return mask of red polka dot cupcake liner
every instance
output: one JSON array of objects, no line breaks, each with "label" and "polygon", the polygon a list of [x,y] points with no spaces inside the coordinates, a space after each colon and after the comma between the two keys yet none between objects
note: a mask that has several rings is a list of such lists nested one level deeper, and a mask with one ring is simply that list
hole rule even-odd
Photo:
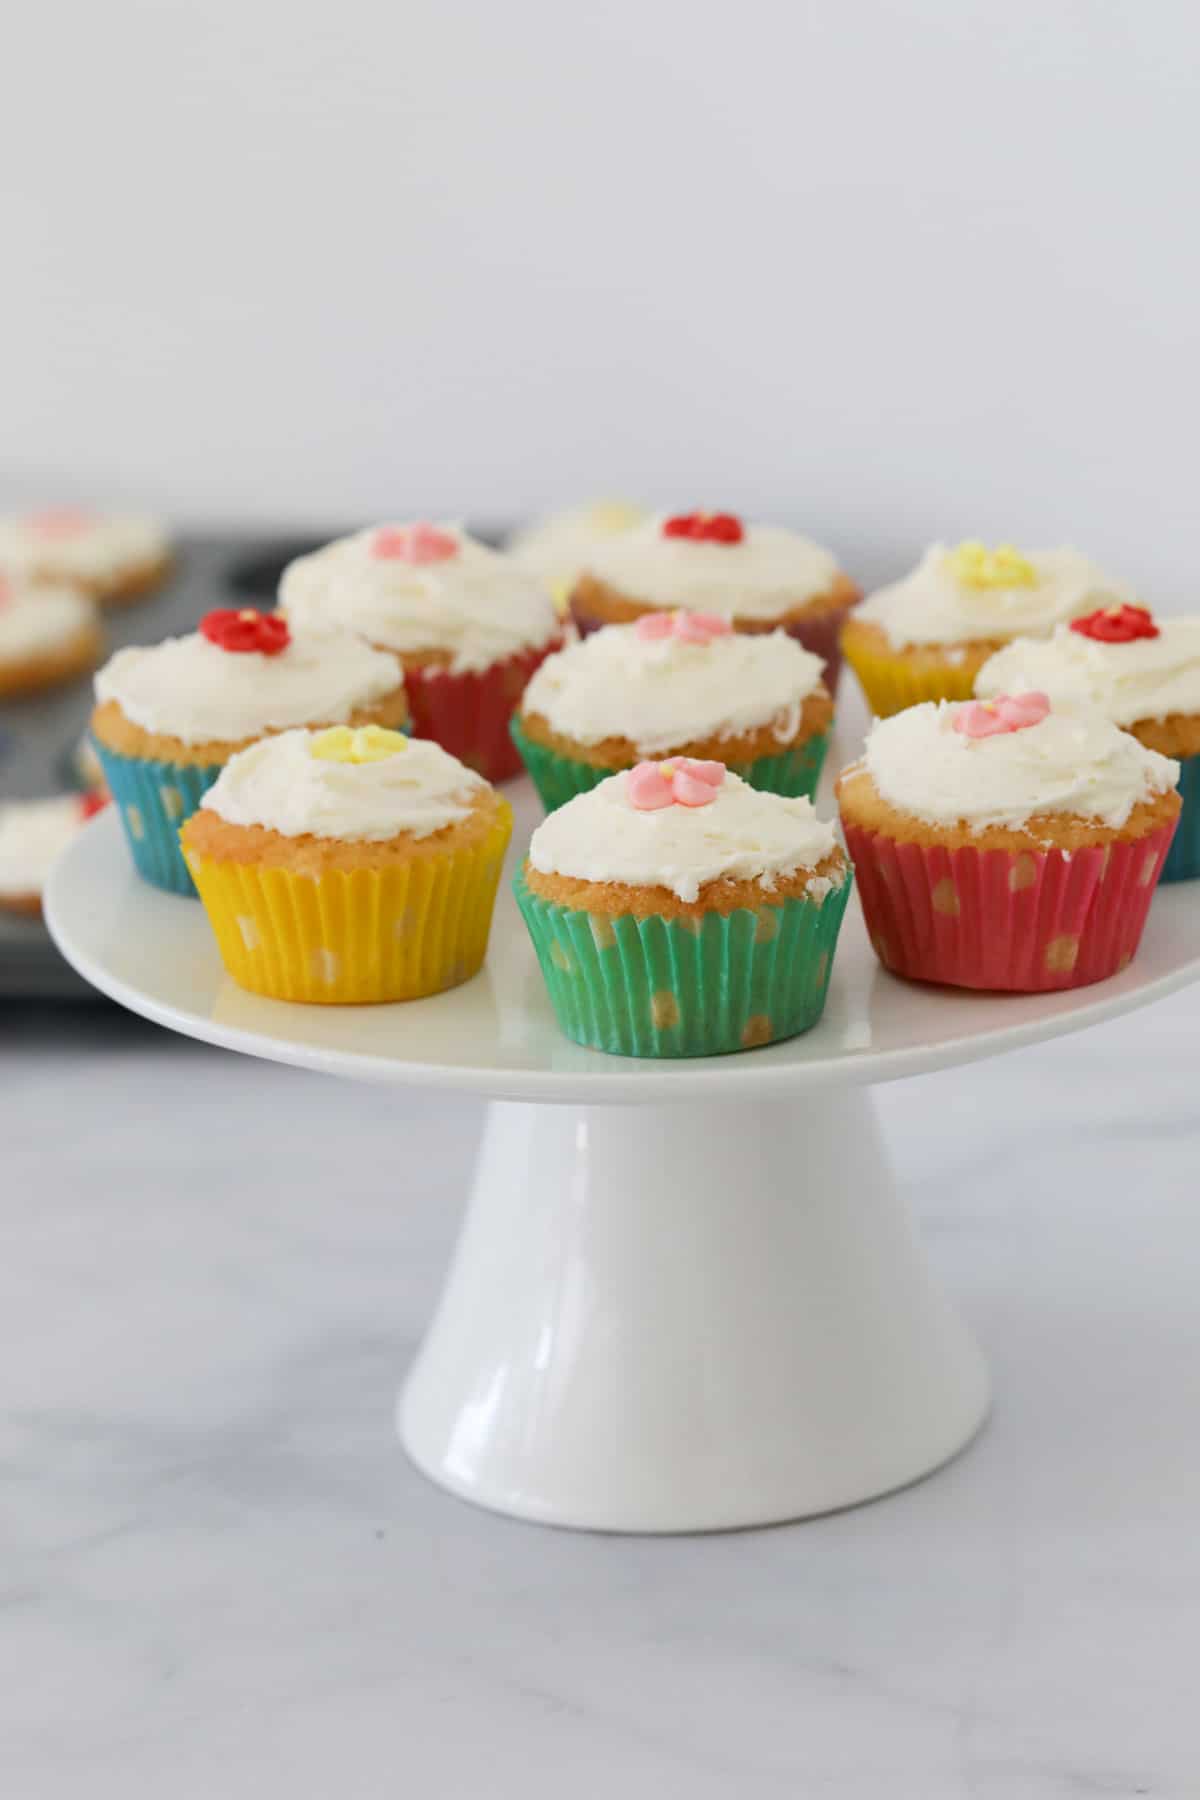
[{"label": "red polka dot cupcake liner", "polygon": [[521,871],[513,882],[517,903],[530,934],[559,1026],[575,1042],[613,1054],[653,1058],[673,1058],[724,1054],[790,1038],[814,1026],[823,1012],[838,935],[853,880],[850,875],[820,899],[789,897],[777,903],[691,919],[607,915],[545,901],[530,890]]},{"label": "red polka dot cupcake liner", "polygon": [[1138,838],[1080,850],[1018,851],[931,847],[901,841],[843,821],[846,845],[852,860],[868,932],[879,960],[893,973],[914,980],[984,990],[1035,993],[1085,986],[1118,973],[1134,956],[1175,829],[1174,821]]},{"label": "red polka dot cupcake liner", "polygon": [[504,659],[479,672],[458,673],[435,667],[410,670],[406,675],[406,693],[411,716],[411,735],[432,740],[492,783],[507,780],[523,772],[522,761],[509,733],[509,722],[531,676],[548,655],[562,647],[561,637],[542,646]]}]

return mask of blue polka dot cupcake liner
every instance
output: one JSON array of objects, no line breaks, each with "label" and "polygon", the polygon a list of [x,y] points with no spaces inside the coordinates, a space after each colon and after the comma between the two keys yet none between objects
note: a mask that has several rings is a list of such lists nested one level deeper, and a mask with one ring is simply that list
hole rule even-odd
[{"label": "blue polka dot cupcake liner", "polygon": [[[563,755],[531,740],[522,729],[517,715],[509,722],[512,738],[548,814],[571,799],[590,790],[614,773],[614,769],[598,767]],[[829,733],[820,733],[777,754],[761,757],[747,763],[732,762],[726,765],[753,788],[789,797],[815,797],[830,739]]]},{"label": "blue polka dot cupcake liner", "polygon": [[1200,755],[1180,759],[1181,775],[1178,788],[1183,803],[1177,828],[1160,877],[1162,883],[1191,879],[1200,876]]},{"label": "blue polka dot cupcake liner", "polygon": [[151,885],[171,893],[196,897],[196,890],[179,845],[179,827],[199,808],[204,796],[220,774],[222,765],[187,765],[123,756],[93,737],[94,745],[137,872]]},{"label": "blue polka dot cupcake liner", "polygon": [[522,869],[514,879],[515,896],[531,938],[559,1026],[576,1043],[613,1054],[652,1058],[678,1058],[726,1054],[792,1038],[816,1025],[824,1008],[839,932],[852,885],[851,873],[819,899],[792,897],[756,908],[684,919],[606,915],[543,900],[529,889]]}]

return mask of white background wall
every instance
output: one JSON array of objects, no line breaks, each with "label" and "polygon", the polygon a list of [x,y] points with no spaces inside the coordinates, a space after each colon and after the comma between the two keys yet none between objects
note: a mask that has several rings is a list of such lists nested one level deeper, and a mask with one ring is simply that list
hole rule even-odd
[{"label": "white background wall", "polygon": [[3,107],[3,498],[117,494],[202,519],[333,522],[430,510],[500,517],[601,490],[785,516],[826,537],[873,575],[937,534],[1078,540],[1157,596],[1190,597],[1196,500],[1200,24],[1192,0],[831,0],[710,6],[676,0],[461,0],[99,0],[29,4],[8,19]]}]

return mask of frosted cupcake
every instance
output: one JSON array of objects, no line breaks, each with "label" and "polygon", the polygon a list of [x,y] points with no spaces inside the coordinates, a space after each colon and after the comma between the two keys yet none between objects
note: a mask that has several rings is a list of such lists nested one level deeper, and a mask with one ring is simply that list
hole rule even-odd
[{"label": "frosted cupcake", "polygon": [[1179,815],[1178,763],[1145,747],[1101,716],[1052,712],[1044,694],[1032,692],[986,702],[924,703],[874,725],[862,759],[843,773],[837,786],[841,817],[871,940],[883,965],[908,978],[971,988],[1031,992],[1087,985],[1120,971],[1134,955]]},{"label": "frosted cupcake", "polygon": [[570,598],[571,613],[584,634],[606,624],[630,622],[648,611],[680,609],[714,613],[728,620],[738,632],[788,631],[825,664],[825,681],[835,693],[840,664],[839,638],[844,619],[860,595],[828,550],[783,527],[746,523],[730,513],[694,513],[655,518],[594,548]]},{"label": "frosted cupcake", "polygon": [[149,647],[119,650],[96,675],[91,732],[106,782],[118,806],[134,863],[147,882],[176,893],[195,892],[178,846],[178,827],[194,810],[224,764],[242,747],[267,734],[305,725],[377,723],[394,727],[406,721],[404,677],[395,656],[373,649],[351,633],[309,629],[292,632],[284,619],[245,608],[209,612],[197,632]]},{"label": "frosted cupcake", "polygon": [[36,917],[40,914],[43,888],[54,864],[89,818],[106,803],[100,796],[70,794],[29,801],[15,801],[0,805],[0,910]]},{"label": "frosted cupcake", "polygon": [[842,635],[842,649],[860,681],[873,712],[881,718],[926,700],[970,698],[976,674],[991,655],[1016,636],[1042,636],[1073,617],[1130,598],[1129,591],[1105,576],[1085,556],[1069,548],[1023,553],[1007,544],[991,549],[973,541],[950,549],[938,543],[926,551],[915,571],[870,596],[847,623]]},{"label": "frosted cupcake", "polygon": [[549,589],[560,613],[565,613],[571,589],[585,569],[591,553],[598,546],[641,523],[647,517],[644,509],[624,500],[597,501],[553,514],[513,533],[505,546],[514,558],[534,573]]},{"label": "frosted cupcake", "polygon": [[1094,709],[1134,735],[1145,746],[1180,761],[1182,812],[1161,879],[1169,881],[1200,876],[1200,618],[1168,618],[1157,622],[1145,607],[1123,605],[1101,609],[1056,630],[1046,641],[1019,639],[985,663],[976,680],[976,692],[986,700],[1001,692],[1044,691],[1058,710]]},{"label": "frosted cupcake", "polygon": [[349,1003],[401,1001],[435,994],[471,978],[484,960],[501,864],[511,831],[511,809],[489,785],[436,745],[375,726],[289,731],[254,745],[232,757],[182,831],[183,849],[230,976],[251,991],[288,1002]]},{"label": "frosted cupcake", "polygon": [[818,820],[809,798],[787,798],[755,790],[715,762],[680,759],[641,765],[612,777],[553,812],[536,831],[514,888],[560,1025],[565,1034],[581,1044],[618,1054],[661,1058],[721,1054],[786,1039],[812,1027],[823,1009],[837,937],[850,888],[851,872],[830,825]]},{"label": "frosted cupcake", "polygon": [[38,583],[78,586],[104,604],[118,605],[141,597],[160,585],[170,569],[171,553],[168,536],[159,521],[139,515],[105,514],[70,505],[0,517],[0,569]]},{"label": "frosted cupcake", "polygon": [[9,699],[43,691],[89,673],[102,654],[103,642],[95,602],[76,588],[41,586],[0,576],[0,698]]},{"label": "frosted cupcake", "polygon": [[545,655],[562,640],[550,592],[527,569],[451,527],[413,524],[376,526],[336,541],[288,565],[280,586],[280,606],[299,628],[335,625],[355,631],[371,643],[399,654],[404,667],[415,735],[432,738],[491,781],[518,773],[521,764],[509,735],[509,720],[529,677]]},{"label": "frosted cupcake", "polygon": [[785,633],[740,635],[720,615],[654,612],[629,625],[606,627],[547,659],[532,678],[513,723],[513,736],[548,811],[611,775],[650,757],[721,761],[755,788],[792,795],[816,792],[834,709],[821,677],[822,662]]}]

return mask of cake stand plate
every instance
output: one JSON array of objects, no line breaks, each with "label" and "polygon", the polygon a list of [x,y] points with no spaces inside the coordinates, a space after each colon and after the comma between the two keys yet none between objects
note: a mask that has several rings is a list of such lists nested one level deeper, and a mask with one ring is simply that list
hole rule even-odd
[{"label": "cake stand plate", "polygon": [[[367,1008],[290,1006],[246,995],[225,976],[200,906],[147,888],[131,873],[115,816],[98,816],[58,864],[47,893],[46,918],[60,949],[82,975],[117,1002],[173,1030],[248,1054],[361,1080],[460,1091],[491,1100],[472,1196],[441,1302],[399,1402],[399,1430],[410,1456],[434,1480],[483,1506],[563,1526],[655,1532],[724,1528],[793,1519],[859,1502],[915,1480],[955,1454],[977,1430],[987,1410],[987,1372],[968,1330],[931,1280],[887,1166],[867,1085],[987,1057],[1121,1015],[1200,977],[1200,887],[1185,883],[1158,893],[1139,955],[1126,971],[1097,987],[1039,997],[982,996],[903,984],[877,967],[855,902],[847,912],[824,1020],[803,1038],[730,1057],[679,1061],[622,1060],[576,1047],[559,1034],[509,887],[502,887],[486,970],[460,989],[424,1002]],[[527,782],[509,788],[517,818],[510,868],[541,812]]]}]

